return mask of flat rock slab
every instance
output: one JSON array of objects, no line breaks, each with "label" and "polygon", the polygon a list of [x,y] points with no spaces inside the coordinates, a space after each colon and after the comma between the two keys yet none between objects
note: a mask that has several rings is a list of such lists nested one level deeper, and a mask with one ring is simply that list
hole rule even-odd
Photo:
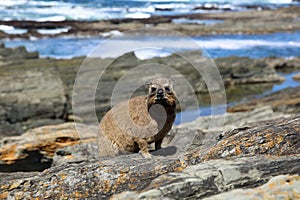
[{"label": "flat rock slab", "polygon": [[170,173],[161,176],[153,180],[150,185],[140,192],[125,192],[114,196],[111,198],[115,200],[128,199],[160,199],[164,198],[169,199],[200,199],[206,197],[236,188],[241,188],[254,187],[262,184],[266,182],[271,178],[280,174],[296,174],[300,172],[300,169],[298,165],[300,161],[299,153],[297,156],[281,157],[260,156],[254,157],[237,158],[230,160],[213,160],[201,163],[194,166],[189,166],[181,172],[174,173]]},{"label": "flat rock slab", "polygon": [[300,199],[300,176],[298,175],[280,175],[270,179],[267,183],[261,186],[251,189],[238,189],[207,198],[204,199],[206,200],[234,200],[245,199],[249,200],[266,199]]}]

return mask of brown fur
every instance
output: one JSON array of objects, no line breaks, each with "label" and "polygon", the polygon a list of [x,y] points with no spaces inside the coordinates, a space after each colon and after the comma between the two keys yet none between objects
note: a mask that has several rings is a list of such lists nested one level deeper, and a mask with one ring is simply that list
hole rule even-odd
[{"label": "brown fur", "polygon": [[100,123],[99,142],[99,153],[100,157],[117,155],[126,153],[127,152],[141,152],[144,157],[152,157],[149,153],[148,145],[155,142],[155,149],[157,150],[161,148],[161,144],[164,137],[170,130],[175,119],[176,97],[172,87],[171,81],[169,79],[162,78],[156,79],[146,85],[148,88],[148,96],[140,96],[133,98],[128,101],[120,103],[111,109],[102,119]]}]

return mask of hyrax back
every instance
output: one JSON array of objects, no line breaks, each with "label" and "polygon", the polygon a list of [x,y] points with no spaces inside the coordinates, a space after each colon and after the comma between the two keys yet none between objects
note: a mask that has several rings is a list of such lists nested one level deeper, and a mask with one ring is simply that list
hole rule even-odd
[{"label": "hyrax back", "polygon": [[144,96],[140,96],[130,99],[129,101],[123,102],[113,107],[102,119],[100,123],[99,142],[98,144],[100,157],[117,155],[127,152],[141,152],[144,157],[152,157],[149,153],[148,145],[155,142],[155,149],[157,150],[161,148],[161,144],[164,137],[170,130],[175,119],[176,96],[170,80],[165,78],[158,78],[146,84],[148,90],[148,94]]}]

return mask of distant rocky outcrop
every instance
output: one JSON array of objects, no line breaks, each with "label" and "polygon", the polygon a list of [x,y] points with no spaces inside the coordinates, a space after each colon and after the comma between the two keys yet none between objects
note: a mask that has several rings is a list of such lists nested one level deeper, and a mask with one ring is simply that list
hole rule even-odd
[{"label": "distant rocky outcrop", "polygon": [[255,108],[264,106],[268,105],[271,106],[274,111],[288,113],[299,113],[300,111],[300,86],[293,88],[288,88],[278,92],[273,93],[261,98],[253,98],[235,105],[228,108],[228,112],[242,112],[254,110]]},{"label": "distant rocky outcrop", "polygon": [[[112,199],[122,199],[126,198],[137,199],[178,198],[182,199],[210,197],[228,191],[239,188],[250,188],[257,187],[268,182],[272,177],[286,174],[295,175],[300,173],[299,163],[300,159],[300,115],[294,117],[277,119],[260,123],[256,126],[236,129],[224,133],[216,132],[203,133],[194,129],[183,128],[176,134],[167,147],[153,153],[154,159],[144,159],[139,154],[135,154],[85,161],[78,164],[64,164],[52,167],[40,173],[17,174],[6,176],[0,173],[1,186],[0,190],[1,198],[71,198],[98,198],[107,199],[113,195]],[[289,177],[289,181],[297,181],[297,175],[296,179]]]}]

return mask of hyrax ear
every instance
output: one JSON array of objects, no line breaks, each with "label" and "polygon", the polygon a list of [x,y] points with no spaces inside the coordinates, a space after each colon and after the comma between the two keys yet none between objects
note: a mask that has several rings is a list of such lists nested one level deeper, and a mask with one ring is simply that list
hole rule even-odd
[{"label": "hyrax ear", "polygon": [[173,83],[175,83],[175,80],[172,78],[167,79],[169,80],[169,84],[172,88],[173,87]]},{"label": "hyrax ear", "polygon": [[144,85],[148,90],[149,88],[152,84],[152,82],[150,81],[146,82]]}]

